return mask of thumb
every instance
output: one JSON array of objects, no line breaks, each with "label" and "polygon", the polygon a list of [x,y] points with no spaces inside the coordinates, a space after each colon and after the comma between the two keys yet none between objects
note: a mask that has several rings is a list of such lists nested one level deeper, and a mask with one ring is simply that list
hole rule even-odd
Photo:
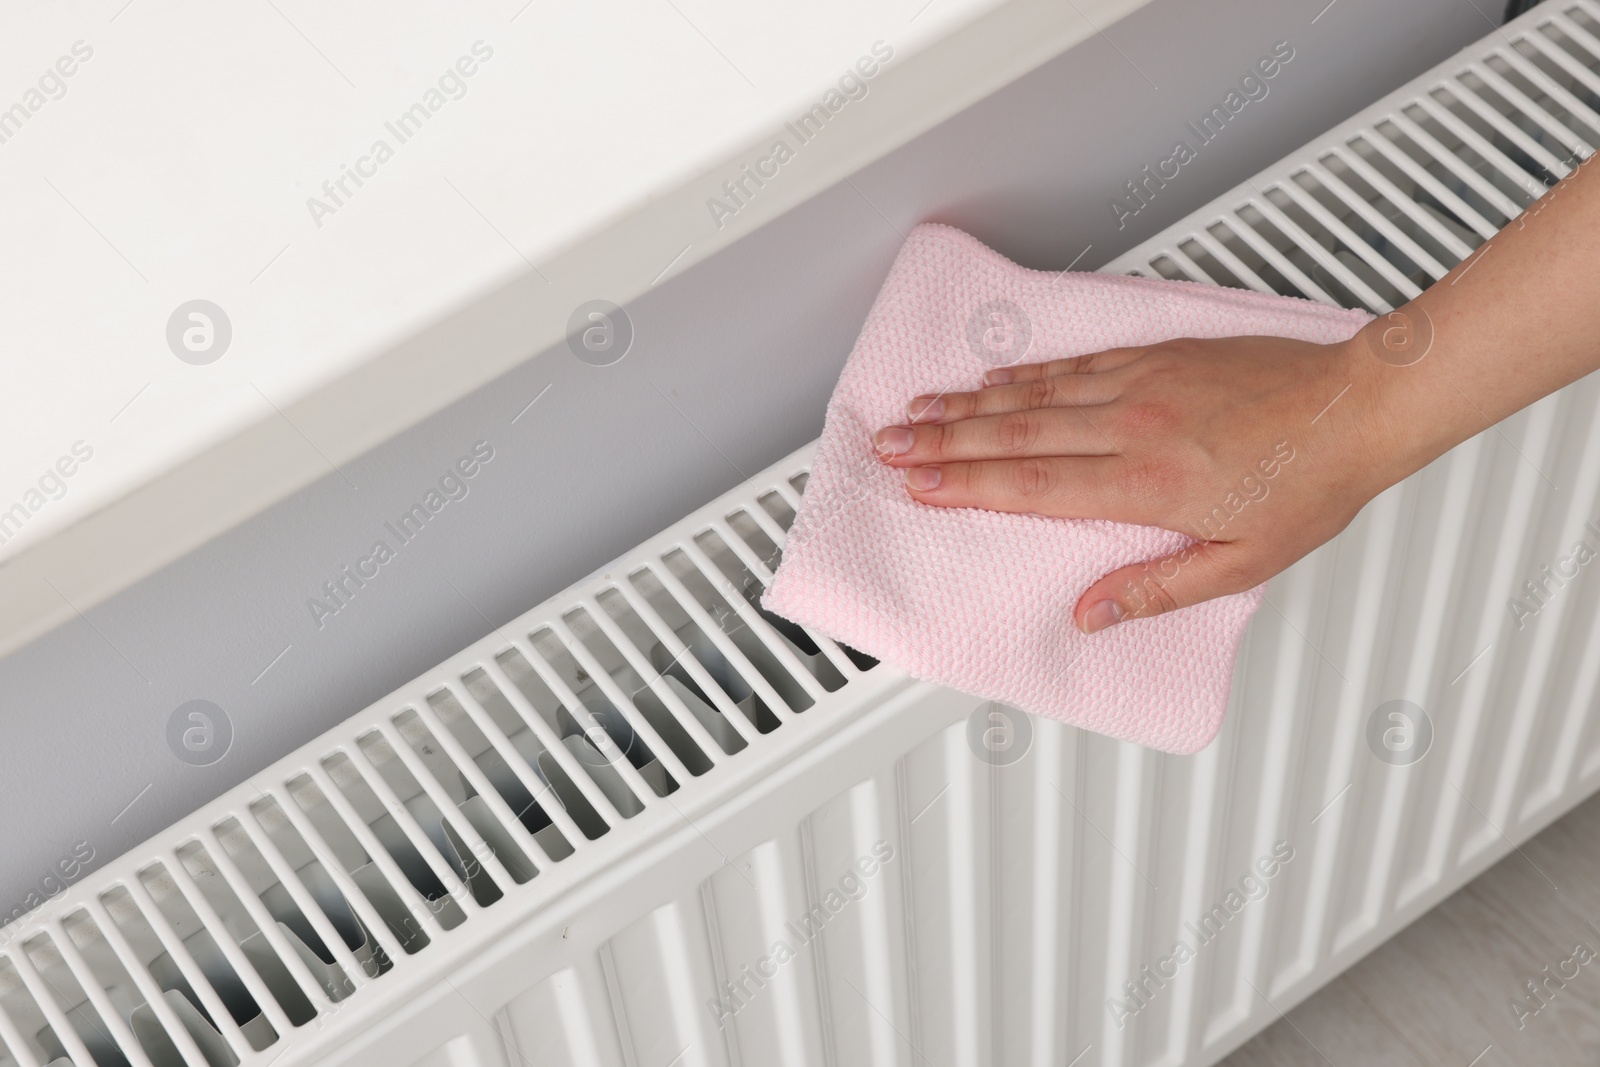
[{"label": "thumb", "polygon": [[1248,576],[1255,570],[1248,565],[1248,549],[1238,542],[1198,542],[1162,559],[1128,566],[1106,575],[1090,586],[1073,610],[1079,629],[1091,634],[1128,619],[1151,617],[1252,588],[1260,582]]}]

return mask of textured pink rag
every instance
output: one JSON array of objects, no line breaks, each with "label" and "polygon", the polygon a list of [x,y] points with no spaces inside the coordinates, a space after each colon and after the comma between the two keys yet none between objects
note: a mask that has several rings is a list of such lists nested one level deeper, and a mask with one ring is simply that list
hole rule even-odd
[{"label": "textured pink rag", "polygon": [[1234,659],[1246,624],[1264,596],[1264,587],[1153,618],[1132,620],[1090,636],[1076,628],[1072,608],[1091,582],[1122,566],[1164,557],[1194,542],[1182,534],[1151,527],[922,505],[909,498],[899,472],[878,460],[871,437],[880,427],[905,423],[905,405],[918,394],[978,389],[986,369],[1189,337],[1273,335],[1326,343],[1350,338],[1371,316],[1300,300],[1189,283],[1097,274],[1040,272],[1020,267],[957,228],[923,223],[908,237],[872,307],[827,409],[825,426],[780,567],[762,603],[771,611],[925,679],[1109,736],[1176,753],[1197,752],[1217,734],[1226,708]]}]

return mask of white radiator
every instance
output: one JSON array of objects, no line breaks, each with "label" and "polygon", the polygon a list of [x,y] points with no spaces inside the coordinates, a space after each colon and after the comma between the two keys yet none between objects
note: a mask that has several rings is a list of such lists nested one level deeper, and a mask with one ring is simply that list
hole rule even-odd
[{"label": "white radiator", "polygon": [[[1600,493],[1599,383],[1588,379],[1466,444],[1373,503],[1346,533],[1274,582],[1238,664],[1233,705],[1219,740],[1197,757],[1171,757],[1015,715],[909,678],[762,615],[752,604],[775,562],[804,481],[804,450],[408,685],[0,931],[0,1065],[363,1064],[468,1067],[765,1065],[1210,1064],[1597,787],[1600,743],[1589,714],[1600,678],[1600,633],[1589,576],[1563,577]],[[1383,311],[1414,294],[1514,217],[1600,139],[1600,4],[1557,0],[1533,11],[1106,268],[1293,292]]]}]

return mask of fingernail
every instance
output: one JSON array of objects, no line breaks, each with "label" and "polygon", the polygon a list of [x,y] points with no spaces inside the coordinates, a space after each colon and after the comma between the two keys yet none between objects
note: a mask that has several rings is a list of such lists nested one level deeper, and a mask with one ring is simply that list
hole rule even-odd
[{"label": "fingernail", "polygon": [[1085,614],[1083,622],[1083,629],[1086,634],[1092,634],[1107,628],[1121,621],[1126,616],[1123,607],[1116,601],[1108,599],[1096,602]]},{"label": "fingernail", "polygon": [[889,456],[902,454],[910,450],[914,440],[914,432],[908,428],[895,426],[886,428],[879,431],[875,439],[880,454]]},{"label": "fingernail", "polygon": [[907,405],[907,411],[912,423],[930,421],[943,417],[945,410],[945,403],[941,396],[919,396]]},{"label": "fingernail", "polygon": [[904,481],[908,488],[919,491],[927,491],[937,488],[941,480],[941,472],[938,467],[908,467],[904,472]]},{"label": "fingernail", "polygon": [[1009,369],[992,369],[984,373],[983,380],[985,385],[990,386],[1009,384],[1014,380],[1014,373]]}]

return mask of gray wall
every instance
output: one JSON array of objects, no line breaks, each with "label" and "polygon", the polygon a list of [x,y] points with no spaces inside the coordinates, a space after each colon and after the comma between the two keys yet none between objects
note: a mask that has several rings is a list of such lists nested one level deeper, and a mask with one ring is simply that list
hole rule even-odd
[{"label": "gray wall", "polygon": [[[817,435],[831,385],[905,230],[921,219],[957,224],[1026,266],[1061,269],[1091,245],[1078,268],[1095,268],[1492,28],[1470,0],[1338,0],[1324,11],[1325,0],[1159,0],[858,174],[673,280],[629,307],[637,341],[622,363],[595,369],[556,349],[369,454],[260,516],[0,663],[1,920],[83,841],[105,862],[681,516]],[[1296,54],[1258,100],[1122,230],[1108,205],[1142,166],[1168,156],[1186,120],[1196,118],[1280,39]],[[495,450],[462,499],[449,505],[337,614],[317,625],[306,603],[481,439]],[[167,725],[175,708],[194,699],[213,701],[232,723],[231,748],[213,766],[191,767],[168,750]],[[515,423],[510,420],[547,385],[550,390]]]}]

